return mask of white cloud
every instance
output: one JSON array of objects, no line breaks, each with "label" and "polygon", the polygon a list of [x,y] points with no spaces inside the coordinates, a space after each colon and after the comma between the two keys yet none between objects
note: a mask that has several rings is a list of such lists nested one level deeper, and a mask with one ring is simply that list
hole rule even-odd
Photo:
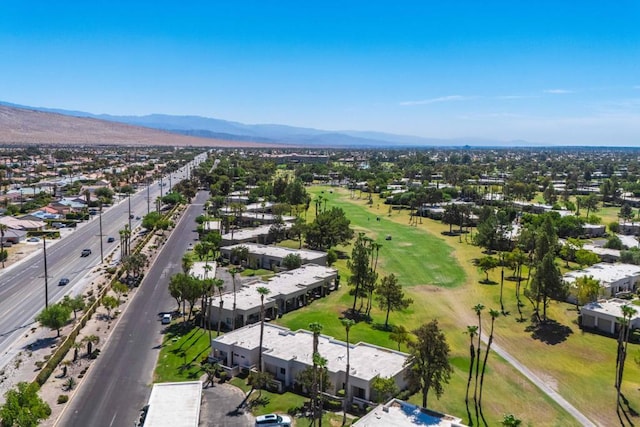
[{"label": "white cloud", "polygon": [[549,90],[544,90],[544,93],[553,94],[566,94],[573,93],[573,91],[565,89],[547,89]]},{"label": "white cloud", "polygon": [[400,106],[405,106],[426,105],[436,103],[454,101],[458,101],[465,100],[473,98],[472,97],[457,95],[450,95],[446,96],[421,100],[411,101],[406,101],[400,102]]}]

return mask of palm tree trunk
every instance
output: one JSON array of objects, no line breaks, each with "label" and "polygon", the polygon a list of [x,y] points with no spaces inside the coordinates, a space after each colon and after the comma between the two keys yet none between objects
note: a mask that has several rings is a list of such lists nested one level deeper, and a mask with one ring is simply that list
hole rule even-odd
[{"label": "palm tree trunk", "polygon": [[470,426],[473,426],[473,422],[471,419],[471,414],[469,408],[469,392],[472,379],[473,370],[475,357],[475,348],[473,342],[473,336],[471,336],[470,341],[470,363],[465,398],[465,403]]}]

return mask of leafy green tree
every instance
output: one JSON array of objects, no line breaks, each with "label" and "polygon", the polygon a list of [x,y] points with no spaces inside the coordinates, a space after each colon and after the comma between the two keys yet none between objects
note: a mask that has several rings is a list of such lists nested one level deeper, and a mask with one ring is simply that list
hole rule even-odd
[{"label": "leafy green tree", "polygon": [[584,305],[588,303],[596,300],[599,294],[600,290],[600,280],[595,279],[591,276],[580,276],[575,279],[576,297],[576,309],[580,305]]},{"label": "leafy green tree", "polygon": [[477,232],[474,236],[474,243],[479,246],[485,248],[490,254],[496,249],[499,238],[498,232],[499,228],[498,220],[493,211],[490,211],[484,220],[478,223]]},{"label": "leafy green tree", "polygon": [[582,248],[583,244],[579,239],[569,238],[564,245],[563,244],[560,250],[560,256],[565,260],[567,269],[569,266],[569,261],[574,261],[576,257],[576,252]]},{"label": "leafy green tree", "polygon": [[392,332],[390,333],[389,338],[393,341],[397,343],[398,347],[398,351],[401,351],[401,344],[405,344],[410,342],[411,336],[409,332],[404,325],[395,325]]},{"label": "leafy green tree", "polygon": [[286,255],[284,259],[282,260],[282,264],[287,270],[291,270],[299,268],[302,264],[302,259],[300,255],[291,253],[291,254]]},{"label": "leafy green tree", "polygon": [[450,364],[449,359],[450,348],[446,340],[445,334],[440,330],[437,320],[434,320],[421,326],[413,331],[417,339],[409,344],[409,350],[410,356],[407,360],[406,365],[410,367],[407,373],[408,380],[413,389],[419,389],[422,393],[422,407],[428,408],[427,401],[429,391],[433,389],[439,399],[444,391],[444,385],[448,383],[453,370]]},{"label": "leafy green tree", "polygon": [[109,317],[113,317],[111,315],[112,310],[118,307],[119,303],[118,299],[110,295],[106,295],[108,296],[103,297],[102,302],[103,305],[107,310]]},{"label": "leafy green tree", "polygon": [[489,271],[493,270],[499,266],[499,260],[492,256],[485,256],[476,260],[476,265],[486,274],[486,282],[489,282]]},{"label": "leafy green tree", "polygon": [[72,299],[69,295],[65,295],[61,303],[69,308],[73,311],[74,316],[74,320],[77,320],[77,312],[83,310],[86,306],[84,299],[82,295],[78,295]]},{"label": "leafy green tree", "polygon": [[585,249],[578,249],[575,254],[575,260],[582,269],[585,265],[590,266],[600,262],[600,257],[593,252]]},{"label": "leafy green tree", "polygon": [[348,280],[349,284],[354,288],[349,291],[354,298],[352,310],[355,314],[357,300],[359,297],[363,298],[366,294],[366,290],[367,284],[372,280],[372,273],[370,263],[371,248],[369,245],[370,240],[363,233],[359,233],[353,247],[351,257],[347,262],[347,266],[352,273]]},{"label": "leafy green tree", "polygon": [[622,242],[620,238],[616,235],[611,235],[613,236],[608,237],[607,241],[604,246],[605,248],[612,249],[620,250],[624,249],[623,243]]},{"label": "leafy green tree", "polygon": [[504,414],[502,422],[501,420],[501,425],[504,427],[518,427],[522,425],[522,420],[518,419],[515,415],[511,414]]},{"label": "leafy green tree", "polygon": [[380,308],[381,309],[386,311],[385,324],[385,329],[388,329],[388,322],[390,311],[399,311],[407,308],[414,301],[410,298],[406,298],[401,285],[399,284],[395,275],[392,272],[389,276],[385,276],[376,288],[376,298]]},{"label": "leafy green tree", "polygon": [[51,414],[51,409],[49,405],[38,396],[38,388],[37,383],[19,382],[14,389],[9,390],[5,394],[5,402],[0,409],[1,426],[6,427],[16,426],[19,427],[35,427],[39,425],[41,421],[47,419]]},{"label": "leafy green tree", "polygon": [[547,309],[550,299],[562,300],[566,299],[568,292],[568,286],[561,278],[560,272],[554,262],[554,257],[552,253],[547,253],[539,264],[532,279],[530,289],[530,294],[535,302],[535,307],[536,315],[540,320],[539,309],[539,305],[542,304],[543,313],[541,321],[546,323],[547,317]]},{"label": "leafy green tree", "polygon": [[255,371],[250,373],[248,380],[249,385],[251,385],[252,389],[257,389],[259,392],[257,399],[259,400],[261,397],[262,390],[266,388],[266,387],[273,378],[272,374],[268,372],[259,371]]},{"label": "leafy green tree", "polygon": [[334,207],[329,210],[325,210],[319,213],[311,224],[308,225],[305,238],[309,247],[317,249],[325,249],[349,242],[353,237],[354,233],[350,226],[350,221],[346,216],[343,210],[337,207]]},{"label": "leafy green tree", "polygon": [[48,308],[46,308],[36,316],[35,320],[39,322],[44,326],[57,331],[57,337],[60,337],[60,329],[66,324],[69,319],[72,309],[62,303],[50,305]]},{"label": "leafy green tree", "polygon": [[241,245],[239,246],[235,246],[231,251],[231,261],[237,265],[241,265],[244,261],[248,261],[249,255],[249,250],[247,246]]},{"label": "leafy green tree", "polygon": [[338,255],[336,251],[333,249],[329,249],[327,252],[327,264],[328,266],[332,266],[338,259]]},{"label": "leafy green tree", "polygon": [[393,377],[387,378],[377,376],[372,380],[371,387],[374,392],[374,401],[378,403],[383,403],[387,402],[390,398],[394,396],[399,392],[399,388],[397,386]]},{"label": "leafy green tree", "polygon": [[632,208],[628,203],[624,203],[621,208],[618,217],[624,222],[634,221],[635,215]]}]

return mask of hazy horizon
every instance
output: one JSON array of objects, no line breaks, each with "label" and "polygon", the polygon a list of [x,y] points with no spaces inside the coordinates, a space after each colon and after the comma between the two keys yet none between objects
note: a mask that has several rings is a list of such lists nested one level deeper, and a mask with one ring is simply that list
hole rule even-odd
[{"label": "hazy horizon", "polygon": [[22,105],[117,115],[193,115],[251,124],[276,124],[330,130],[372,131],[440,139],[473,138],[504,141],[523,140],[542,145],[640,146],[640,68],[637,61],[640,51],[640,4],[630,1],[604,5],[595,1],[567,4],[547,1],[521,4],[506,1],[433,3],[426,2],[372,3],[361,2],[309,4],[242,1],[230,3],[191,2],[66,2],[59,4],[28,0],[2,5],[0,47],[4,60],[0,72],[1,100]]}]

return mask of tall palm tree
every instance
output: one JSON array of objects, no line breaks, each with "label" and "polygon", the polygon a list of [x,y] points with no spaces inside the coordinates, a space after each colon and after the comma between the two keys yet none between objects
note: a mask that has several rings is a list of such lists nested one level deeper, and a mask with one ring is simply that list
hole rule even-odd
[{"label": "tall palm tree", "polygon": [[472,425],[471,415],[469,408],[469,391],[472,379],[473,373],[474,363],[476,354],[474,342],[474,339],[477,334],[478,330],[478,326],[472,325],[467,327],[467,332],[470,338],[470,362],[469,369],[468,378],[465,397],[465,401],[467,412],[469,419],[469,424]]},{"label": "tall palm tree", "polygon": [[263,345],[264,323],[265,314],[264,305],[264,297],[270,293],[270,290],[266,287],[262,286],[257,288],[257,291],[260,295],[261,304],[260,319],[261,322],[260,329],[259,352],[258,357],[258,371],[262,373],[262,361]]},{"label": "tall palm tree", "polygon": [[628,305],[622,305],[621,309],[623,316],[621,320],[621,335],[623,335],[623,347],[619,346],[618,357],[619,362],[617,363],[618,369],[616,379],[617,401],[617,411],[619,411],[620,405],[621,388],[623,376],[624,368],[628,345],[630,331],[631,319],[637,312],[636,309]]},{"label": "tall palm tree", "polygon": [[327,359],[321,356],[320,353],[317,352],[313,354],[313,363],[317,366],[318,370],[318,380],[319,388],[317,408],[317,412],[318,423],[319,427],[322,427],[323,403],[323,398],[322,394],[325,390],[324,389],[324,372],[327,365]]},{"label": "tall palm tree", "polygon": [[232,327],[234,331],[236,328],[236,296],[237,298],[236,289],[236,280],[235,280],[237,272],[238,272],[236,268],[231,268],[230,272],[232,276],[233,294],[232,320]]},{"label": "tall palm tree", "polygon": [[221,328],[221,318],[224,300],[223,302],[222,291],[224,288],[224,281],[221,279],[215,279],[214,285],[218,291],[219,297],[218,319],[217,336],[221,335],[220,334]]},{"label": "tall palm tree", "polygon": [[477,420],[479,418],[478,395],[478,386],[479,384],[478,379],[480,368],[479,370],[479,365],[481,353],[481,337],[482,331],[481,314],[485,307],[483,304],[477,304],[473,308],[478,318],[478,333],[476,361],[475,372],[474,400],[475,411]]},{"label": "tall palm tree", "polygon": [[489,313],[491,317],[491,321],[490,332],[485,352],[480,380],[480,389],[478,401],[478,405],[482,414],[481,400],[482,402],[483,384],[484,376],[490,349],[493,339],[495,319],[500,316],[501,312],[490,308]]},{"label": "tall palm tree", "polygon": [[[313,358],[313,380],[311,396],[312,425],[315,426],[315,421],[317,417],[318,393],[318,376],[316,360],[317,359]],[[318,322],[314,322],[309,324],[309,328],[313,335],[313,350],[312,355],[318,353],[319,336],[323,328],[322,324]]]},{"label": "tall palm tree", "polygon": [[0,258],[2,263],[2,267],[4,270],[5,266],[4,243],[5,231],[8,230],[8,226],[4,224],[0,224]]},{"label": "tall palm tree", "polygon": [[350,329],[355,323],[353,320],[345,318],[341,319],[341,324],[345,327],[346,337],[346,365],[345,382],[344,391],[345,391],[343,403],[343,413],[342,426],[344,426],[346,422],[346,416],[347,408],[350,402],[349,386],[350,366],[350,352],[349,333]]}]

